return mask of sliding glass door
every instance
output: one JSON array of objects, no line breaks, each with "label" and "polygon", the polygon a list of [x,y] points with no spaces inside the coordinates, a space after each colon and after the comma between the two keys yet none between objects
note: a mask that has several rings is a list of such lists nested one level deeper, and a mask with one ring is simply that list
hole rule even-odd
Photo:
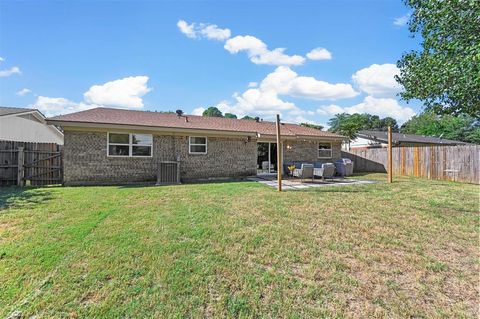
[{"label": "sliding glass door", "polygon": [[257,144],[257,171],[259,174],[264,173],[277,173],[277,144],[268,142],[261,142]]}]

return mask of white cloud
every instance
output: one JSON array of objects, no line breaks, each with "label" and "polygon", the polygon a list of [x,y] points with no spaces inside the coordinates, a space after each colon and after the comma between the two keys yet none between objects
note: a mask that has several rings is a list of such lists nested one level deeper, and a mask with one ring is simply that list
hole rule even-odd
[{"label": "white cloud", "polygon": [[31,105],[31,107],[36,108],[46,115],[48,117],[53,116],[59,114],[63,114],[81,111],[93,108],[99,105],[88,104],[82,103],[77,103],[61,97],[55,98],[52,97],[38,96],[34,104]]},{"label": "white cloud", "polygon": [[88,91],[84,93],[84,98],[87,103],[123,108],[141,108],[144,106],[142,96],[152,90],[147,85],[149,78],[148,76],[134,76],[108,82],[104,84],[91,86]]},{"label": "white cloud", "polygon": [[27,88],[24,88],[16,92],[16,95],[23,96],[28,95],[26,94],[31,93],[31,90]]},{"label": "white cloud", "polygon": [[408,22],[410,18],[411,14],[412,13],[408,13],[404,15],[396,18],[394,19],[393,24],[397,26],[405,26]]},{"label": "white cloud", "polygon": [[272,50],[269,50],[266,44],[258,38],[248,35],[244,36],[240,35],[230,39],[231,33],[230,29],[222,29],[214,24],[208,24],[202,23],[198,24],[194,23],[188,24],[185,20],[180,20],[176,23],[179,30],[188,37],[193,39],[206,38],[211,40],[226,41],[224,48],[232,54],[235,54],[241,51],[245,51],[252,62],[256,64],[279,65],[302,65],[305,61],[305,57],[298,55],[289,55],[285,54],[285,48],[276,48]]},{"label": "white cloud", "polygon": [[333,84],[323,81],[315,79],[314,77],[300,76],[288,67],[281,66],[271,73],[262,81],[261,86],[265,90],[272,89],[282,95],[286,95],[316,100],[349,98],[358,95],[358,91],[357,93],[350,84],[341,83]]},{"label": "white cloud", "polygon": [[257,87],[258,85],[258,83],[256,82],[249,82],[248,85],[249,88]]},{"label": "white cloud", "polygon": [[241,94],[235,93],[233,97],[235,101],[233,105],[225,101],[220,102],[217,106],[223,113],[227,112],[236,114],[240,117],[247,115],[251,115],[265,116],[268,118],[273,118],[275,114],[279,113],[299,110],[297,106],[293,103],[284,101],[280,99],[275,91],[265,91],[256,88],[252,88]]},{"label": "white cloud", "polygon": [[353,74],[352,77],[353,82],[363,91],[375,97],[387,97],[392,96],[401,91],[401,85],[395,80],[394,76],[399,74],[399,70],[395,64],[373,64],[370,66],[360,70]]},{"label": "white cloud", "polygon": [[11,69],[0,70],[0,77],[8,77],[14,74],[21,74],[21,72],[19,68],[15,66],[16,67],[9,68]]},{"label": "white cloud", "polygon": [[196,115],[201,116],[206,109],[202,107],[197,107],[199,108],[195,108],[192,112],[192,115]]},{"label": "white cloud", "polygon": [[4,62],[6,60],[2,57],[0,57],[0,62]]},{"label": "white cloud", "polygon": [[336,105],[331,105],[323,106],[317,109],[317,113],[323,115],[334,115],[340,113],[347,113],[351,114],[358,113],[366,113],[383,117],[389,116],[395,118],[401,124],[416,114],[412,108],[401,106],[396,99],[388,98],[376,98],[372,96],[366,96],[361,103],[348,107],[343,107]]},{"label": "white cloud", "polygon": [[304,64],[305,58],[299,55],[293,55],[291,56],[284,54],[285,48],[278,48],[271,50],[269,50],[264,42],[253,36],[247,35],[245,36],[237,36],[226,41],[224,48],[232,54],[235,54],[242,51],[245,51],[252,62],[256,64],[283,65],[299,65]]},{"label": "white cloud", "polygon": [[194,29],[194,24],[189,24],[185,21],[184,20],[180,20],[177,22],[177,26],[181,32],[190,38],[195,38],[197,37],[196,32]]},{"label": "white cloud", "polygon": [[218,28],[218,26],[213,24],[201,24],[200,27],[200,34],[201,34],[208,39],[223,41],[231,37],[231,32],[228,28],[224,29]]},{"label": "white cloud", "polygon": [[312,50],[306,55],[308,59],[313,60],[328,60],[332,59],[332,54],[328,50],[324,48],[319,47]]},{"label": "white cloud", "polygon": [[315,112],[302,110],[295,103],[283,100],[280,96],[301,97],[312,99],[335,99],[351,97],[359,94],[348,84],[331,84],[327,82],[320,81],[312,77],[304,77],[300,76],[288,67],[280,66],[273,72],[267,75],[262,81],[258,87],[251,88],[240,94],[236,92],[233,96],[234,102],[222,101],[216,106],[223,112],[228,112],[236,114],[242,117],[245,115],[256,115],[268,118],[272,118],[277,113],[283,114],[289,121],[305,122],[307,116],[315,115]]},{"label": "white cloud", "polygon": [[316,110],[317,113],[321,115],[333,115],[347,112],[346,109],[340,106],[333,104],[329,105],[322,106]]},{"label": "white cloud", "polygon": [[30,106],[38,109],[48,116],[63,114],[80,111],[97,107],[106,107],[129,108],[138,109],[143,107],[143,102],[142,97],[151,90],[147,85],[149,78],[146,76],[135,76],[104,83],[106,84],[92,86],[88,91],[84,93],[84,101],[79,103],[60,97],[54,97],[38,96],[36,102]]},{"label": "white cloud", "polygon": [[197,24],[193,23],[189,24],[184,20],[180,20],[177,22],[177,26],[181,32],[190,38],[199,38],[203,37],[212,40],[216,40],[223,41],[231,37],[231,31],[228,29],[222,29],[217,26],[218,25],[201,23],[197,25]]}]

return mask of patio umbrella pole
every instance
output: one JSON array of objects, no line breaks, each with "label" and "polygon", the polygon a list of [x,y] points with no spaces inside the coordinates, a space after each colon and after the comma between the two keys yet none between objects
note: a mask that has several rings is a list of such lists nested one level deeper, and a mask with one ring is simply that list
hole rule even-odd
[{"label": "patio umbrella pole", "polygon": [[282,152],[282,148],[280,136],[280,117],[278,113],[276,116],[276,122],[277,152],[277,175],[278,191],[281,192],[282,190],[282,160],[281,156]]}]

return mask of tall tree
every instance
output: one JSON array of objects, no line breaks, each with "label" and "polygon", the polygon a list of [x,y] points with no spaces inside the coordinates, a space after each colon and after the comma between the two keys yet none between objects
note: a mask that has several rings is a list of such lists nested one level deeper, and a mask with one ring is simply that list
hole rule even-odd
[{"label": "tall tree", "polygon": [[420,34],[423,39],[421,44],[422,50],[414,51],[404,54],[397,64],[400,70],[400,75],[396,77],[397,81],[404,86],[404,92],[399,93],[404,100],[418,99],[423,101],[427,110],[431,110],[437,114],[447,114],[458,115],[463,113],[480,119],[480,0],[450,0],[446,1],[434,0],[403,0],[413,9],[409,22],[409,29],[413,36]]},{"label": "tall tree", "polygon": [[419,114],[413,117],[402,125],[401,130],[402,133],[426,135],[427,136],[441,137],[447,139],[458,140],[466,142],[480,144],[480,122],[472,117],[467,115],[454,116],[452,115],[444,115],[440,116],[430,111]]},{"label": "tall tree", "polygon": [[334,118],[330,119],[328,123],[330,126],[329,130],[333,132],[338,133],[349,138],[349,147],[350,145],[350,141],[356,139],[358,131],[362,130],[365,126],[367,122],[367,118],[364,115],[356,113],[351,115],[346,113],[342,113],[340,114],[336,114]]},{"label": "tall tree", "polygon": [[225,113],[224,116],[226,118],[237,119],[237,116],[235,114],[229,113]]},{"label": "tall tree", "polygon": [[392,131],[397,132],[399,131],[398,123],[397,122],[394,118],[390,117],[386,117],[382,119],[381,119],[379,124],[375,129],[382,131],[387,131],[389,126],[392,128]]},{"label": "tall tree", "polygon": [[301,123],[300,125],[305,127],[312,128],[319,130],[322,130],[324,127],[322,125],[307,123]]},{"label": "tall tree", "polygon": [[223,115],[221,111],[216,107],[208,107],[202,114],[202,116],[209,117],[223,117]]},{"label": "tall tree", "polygon": [[368,113],[360,114],[357,113],[353,114],[342,113],[340,114],[336,114],[335,117],[331,118],[328,123],[330,126],[329,131],[333,132],[338,133],[347,137],[351,140],[353,140],[357,137],[357,133],[362,130],[375,130],[386,131],[390,125],[393,131],[398,132],[398,125],[396,120],[390,117],[380,118],[379,116],[367,114]]}]

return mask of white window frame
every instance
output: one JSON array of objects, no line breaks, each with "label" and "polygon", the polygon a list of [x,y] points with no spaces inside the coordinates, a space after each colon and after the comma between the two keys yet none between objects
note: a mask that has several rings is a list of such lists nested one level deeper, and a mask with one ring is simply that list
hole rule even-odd
[{"label": "white window frame", "polygon": [[[190,136],[188,137],[189,141],[189,154],[193,154],[194,155],[196,154],[203,155],[208,153],[208,137],[204,136]],[[191,150],[191,146],[205,146],[205,152],[192,152]],[[193,138],[205,138],[205,144],[191,143],[192,139]]]},{"label": "white window frame", "polygon": [[[107,135],[107,157],[122,158],[152,158],[153,156],[153,135],[151,134],[137,133],[115,132],[108,132]],[[129,155],[111,155],[109,152],[109,145],[128,146],[129,148]],[[118,143],[110,143],[109,140],[110,134],[118,134],[129,135],[129,142],[128,144]],[[151,136],[152,143],[150,144],[133,144],[132,141],[132,135],[147,135]],[[149,146],[151,149],[150,155],[146,156],[138,155],[133,155],[133,146]]]},{"label": "white window frame", "polygon": [[[318,142],[317,145],[317,155],[319,159],[331,159],[332,157],[332,143],[330,142]],[[330,150],[329,148],[330,154],[330,156],[326,157],[321,157],[319,153],[320,151],[320,144],[329,144],[330,146]],[[326,151],[329,149],[322,149],[322,151]]]}]

